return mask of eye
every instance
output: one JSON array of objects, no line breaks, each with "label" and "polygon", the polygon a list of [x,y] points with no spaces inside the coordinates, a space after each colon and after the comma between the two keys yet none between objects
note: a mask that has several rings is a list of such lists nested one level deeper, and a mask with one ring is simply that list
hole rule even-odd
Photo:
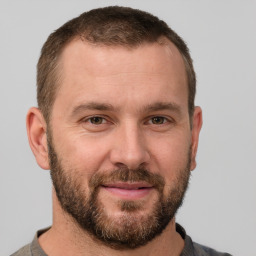
[{"label": "eye", "polygon": [[156,117],[153,117],[150,119],[150,123],[157,125],[159,125],[163,124],[167,122],[167,119],[165,117],[159,116],[154,116]]},{"label": "eye", "polygon": [[98,125],[105,123],[106,123],[106,120],[102,117],[98,116],[94,116],[88,119],[88,120],[91,124]]},{"label": "eye", "polygon": [[113,122],[112,121],[107,115],[105,118],[105,115],[90,115],[80,120],[81,125],[83,129],[87,130],[89,132],[100,132],[105,131],[112,127]]}]

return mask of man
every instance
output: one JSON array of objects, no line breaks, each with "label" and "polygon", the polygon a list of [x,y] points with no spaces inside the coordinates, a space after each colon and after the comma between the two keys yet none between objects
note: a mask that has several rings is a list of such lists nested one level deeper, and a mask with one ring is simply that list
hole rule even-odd
[{"label": "man", "polygon": [[175,214],[182,203],[191,172],[196,166],[196,154],[200,129],[202,124],[202,110],[194,105],[196,81],[191,58],[187,47],[183,40],[162,21],[148,13],[123,7],[108,7],[90,11],[68,22],[50,35],[43,47],[38,64],[37,85],[38,108],[30,108],[27,117],[27,128],[30,145],[40,167],[50,170],[53,186],[53,223],[51,227],[37,232],[33,242],[12,255],[170,255],[228,255],[194,243],[181,226],[175,223]]}]

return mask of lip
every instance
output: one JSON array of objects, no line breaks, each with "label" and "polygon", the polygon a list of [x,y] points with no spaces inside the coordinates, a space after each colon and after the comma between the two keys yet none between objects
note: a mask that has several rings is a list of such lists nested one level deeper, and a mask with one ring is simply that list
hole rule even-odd
[{"label": "lip", "polygon": [[118,198],[129,200],[133,200],[140,199],[147,196],[154,188],[153,186],[145,182],[136,182],[132,183],[120,182],[116,182],[118,183],[106,184],[105,184],[101,186],[103,190],[108,192],[115,196],[120,197]]}]

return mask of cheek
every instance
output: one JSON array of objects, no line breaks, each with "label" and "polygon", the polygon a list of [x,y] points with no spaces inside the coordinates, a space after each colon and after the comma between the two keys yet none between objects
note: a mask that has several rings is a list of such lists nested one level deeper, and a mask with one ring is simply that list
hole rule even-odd
[{"label": "cheek", "polygon": [[178,177],[180,172],[185,170],[187,166],[189,158],[190,146],[190,141],[188,137],[184,136],[179,138],[178,136],[174,138],[166,138],[158,139],[157,147],[155,146],[151,153],[152,155],[152,161],[153,165],[157,165],[152,169],[158,170],[159,174],[163,176],[167,183],[171,183],[170,182]]},{"label": "cheek", "polygon": [[92,174],[99,169],[104,161],[105,157],[107,153],[107,150],[103,143],[97,137],[81,136],[76,135],[72,134],[67,135],[58,137],[59,142],[57,148],[58,151],[64,163],[72,168],[77,170],[82,175]]}]

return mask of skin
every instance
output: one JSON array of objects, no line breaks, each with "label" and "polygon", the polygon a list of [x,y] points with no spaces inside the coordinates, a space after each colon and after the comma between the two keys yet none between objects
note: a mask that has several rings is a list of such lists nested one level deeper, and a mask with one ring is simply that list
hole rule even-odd
[{"label": "skin", "polygon": [[[79,40],[73,40],[64,50],[60,59],[61,79],[61,85],[53,106],[51,121],[53,143],[56,151],[63,161],[63,166],[72,167],[83,181],[85,193],[89,191],[88,180],[96,172],[107,172],[124,165],[134,170],[142,164],[150,171],[160,175],[165,179],[164,195],[168,195],[168,191],[174,184],[178,173],[186,164],[188,151],[191,145],[191,170],[195,169],[198,138],[202,123],[202,113],[200,107],[196,107],[193,115],[191,128],[188,110],[188,92],[185,68],[183,60],[177,48],[170,42],[161,45],[157,43],[142,45],[134,49],[129,49],[117,46],[111,47],[90,45]],[[51,229],[39,237],[39,242],[47,254],[54,255],[180,255],[185,243],[175,229],[175,219],[171,221],[163,233],[144,246],[131,250],[117,251],[100,244],[77,226],[71,217],[63,211],[57,199],[53,188],[53,224]],[[40,167],[44,169],[49,169],[49,165],[46,130],[47,126],[41,112],[36,108],[30,108],[27,117],[27,128],[30,145]],[[119,191],[110,191],[101,187],[99,194],[99,199],[104,205],[107,212],[114,218],[119,218],[122,214],[116,202],[125,196]],[[126,199],[141,201],[144,207],[136,214],[141,215],[149,213],[157,199],[157,193],[154,189],[150,189],[142,195],[124,190]],[[96,116],[100,117],[100,124],[94,124],[90,118]],[[161,117],[156,123],[154,117]]]}]

